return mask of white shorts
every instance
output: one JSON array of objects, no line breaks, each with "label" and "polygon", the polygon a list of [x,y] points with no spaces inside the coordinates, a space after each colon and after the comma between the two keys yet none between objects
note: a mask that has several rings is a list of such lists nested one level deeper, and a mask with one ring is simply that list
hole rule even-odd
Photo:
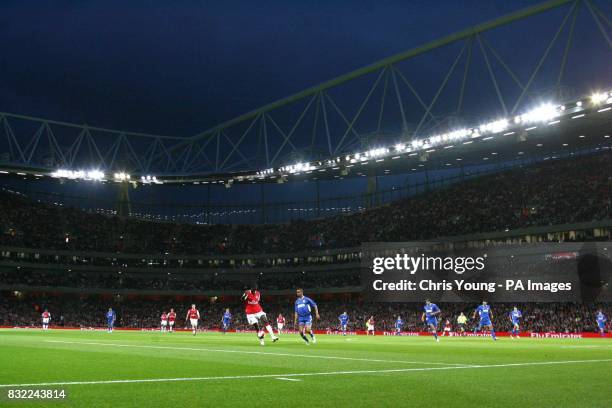
[{"label": "white shorts", "polygon": [[278,330],[282,330],[284,326],[284,324],[282,323],[277,323],[277,326]]},{"label": "white shorts", "polygon": [[262,311],[254,314],[247,314],[247,320],[248,324],[252,325],[259,322],[259,318],[263,317],[261,316],[266,316],[266,313]]},{"label": "white shorts", "polygon": [[446,332],[450,332],[451,330],[451,328],[449,327],[445,327],[444,330]]},{"label": "white shorts", "polygon": [[162,326],[166,326],[167,325],[167,321],[166,320],[162,320],[161,323]]},{"label": "white shorts", "polygon": [[43,318],[42,321],[43,324],[48,324],[50,319],[48,318]]},{"label": "white shorts", "polygon": [[192,327],[196,327],[197,329],[198,323],[198,319],[190,319],[190,322]]},{"label": "white shorts", "polygon": [[374,325],[369,325],[368,323],[367,327],[367,331],[374,331]]},{"label": "white shorts", "polygon": [[172,326],[174,326],[175,321],[174,323],[174,321],[169,321],[169,325]]}]

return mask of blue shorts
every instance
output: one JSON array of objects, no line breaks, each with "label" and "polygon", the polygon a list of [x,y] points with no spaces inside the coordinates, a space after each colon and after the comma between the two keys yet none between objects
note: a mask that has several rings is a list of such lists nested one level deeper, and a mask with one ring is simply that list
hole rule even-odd
[{"label": "blue shorts", "polygon": [[598,326],[600,329],[604,329],[605,327],[605,323],[601,322],[600,323],[599,321]]},{"label": "blue shorts", "polygon": [[514,325],[518,325],[517,326],[519,325],[519,321],[512,321],[513,326]]},{"label": "blue shorts", "polygon": [[298,319],[298,324],[301,325],[311,325],[312,323],[312,315],[307,315],[309,316],[299,316]]},{"label": "blue shorts", "polygon": [[108,327],[111,328],[114,326],[114,322],[110,321],[108,321]]},{"label": "blue shorts", "polygon": [[482,326],[492,326],[491,320],[489,319],[481,319],[479,325]]},{"label": "blue shorts", "polygon": [[437,326],[438,324],[438,322],[436,318],[434,317],[428,317],[426,318],[426,322],[428,325],[432,325]]}]

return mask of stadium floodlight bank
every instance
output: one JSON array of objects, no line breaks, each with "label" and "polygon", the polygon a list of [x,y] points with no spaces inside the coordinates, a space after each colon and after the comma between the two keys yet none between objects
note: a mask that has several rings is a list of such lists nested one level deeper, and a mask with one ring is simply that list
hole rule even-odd
[{"label": "stadium floodlight bank", "polygon": [[392,144],[354,153],[316,161],[300,162],[290,165],[237,173],[209,174],[202,175],[194,174],[183,175],[171,174],[131,174],[124,170],[119,170],[113,174],[107,174],[97,169],[59,169],[52,171],[41,169],[34,169],[5,167],[0,169],[0,175],[32,176],[38,179],[45,177],[66,180],[84,180],[98,182],[122,182],[146,185],[181,184],[220,184],[230,188],[233,184],[265,182],[283,182],[299,177],[303,179],[314,178],[317,173],[329,171],[344,176],[350,175],[348,170],[357,165],[375,165],[386,160],[418,160],[422,157],[427,157],[438,149],[458,149],[479,140],[486,141],[499,137],[505,137],[536,130],[540,127],[563,126],[564,123],[596,115],[606,115],[607,121],[612,113],[612,90],[596,92],[585,97],[563,104],[543,103],[520,114],[510,117],[500,117],[473,127],[454,129],[447,132],[408,140],[399,140]]}]

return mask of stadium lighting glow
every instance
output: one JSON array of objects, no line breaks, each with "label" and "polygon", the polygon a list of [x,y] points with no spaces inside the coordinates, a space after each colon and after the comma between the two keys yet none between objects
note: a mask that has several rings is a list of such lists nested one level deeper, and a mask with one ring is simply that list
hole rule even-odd
[{"label": "stadium lighting glow", "polygon": [[274,168],[271,168],[267,169],[257,172],[256,175],[260,177],[272,174],[275,171]]},{"label": "stadium lighting glow", "polygon": [[[419,151],[427,151],[444,144],[459,142],[466,144],[471,143],[471,139],[498,134],[508,135],[515,134],[511,127],[527,125],[526,130],[536,129],[538,124],[543,123],[553,124],[560,123],[558,117],[567,113],[565,109],[571,109],[572,105],[560,105],[551,102],[545,103],[512,118],[500,118],[491,122],[487,122],[477,127],[456,129],[442,134],[438,134],[425,138],[416,138],[410,141],[397,143],[390,147],[380,147],[328,160],[324,162],[300,163],[290,166],[268,169],[256,172],[260,179],[278,172],[293,174],[308,170],[318,170],[328,167],[332,168],[343,162],[349,165],[360,162],[364,162],[373,158],[377,159],[389,156],[395,156],[399,153],[414,156]],[[602,104],[612,103],[612,92],[599,92],[594,94],[590,98],[593,103]],[[583,100],[579,100],[573,103],[575,107],[573,111],[582,110]],[[585,116],[582,114],[573,118]],[[491,140],[488,136],[485,140]]]},{"label": "stadium lighting glow", "polygon": [[80,171],[76,171],[60,169],[52,173],[51,174],[52,177],[63,178],[73,179],[80,178],[84,176],[84,172]]},{"label": "stadium lighting glow", "polygon": [[594,105],[598,105],[605,101],[608,97],[609,96],[605,93],[595,92],[597,93],[595,93],[591,95],[591,101]]},{"label": "stadium lighting glow", "polygon": [[102,171],[96,170],[90,170],[88,171],[76,170],[59,169],[51,173],[51,177],[60,178],[64,178],[74,180],[78,179],[100,181],[105,179],[105,175]]},{"label": "stadium lighting glow", "polygon": [[503,119],[492,122],[491,122],[481,126],[480,129],[482,132],[489,133],[499,133],[506,130],[507,129],[509,125],[508,120],[504,119]]},{"label": "stadium lighting glow", "polygon": [[129,181],[131,178],[132,177],[128,174],[124,172],[117,172],[119,173],[115,173],[114,176],[115,181]]},{"label": "stadium lighting glow", "polygon": [[[387,157],[394,160],[418,156],[426,152],[434,152],[440,149],[447,149],[461,144],[465,145],[473,143],[475,139],[490,140],[498,134],[508,136],[518,132],[534,130],[545,125],[555,125],[564,120],[578,119],[594,113],[607,112],[612,109],[612,90],[594,92],[590,95],[565,104],[545,103],[514,116],[498,118],[494,120],[481,122],[480,126],[451,129],[444,133],[434,134],[427,137],[412,138],[411,140],[397,140],[394,144],[387,146],[378,146],[371,149],[322,160],[303,161],[288,165],[268,168],[233,177],[226,175],[217,179],[197,180],[202,183],[221,184],[244,181],[257,182],[257,180],[276,179],[283,178],[279,182],[285,181],[287,175],[311,174],[315,171],[322,172],[329,170],[342,172],[358,164],[366,164],[372,159],[376,162],[381,162]],[[86,171],[59,169],[48,175],[56,178],[94,180],[104,180],[108,178],[102,171],[94,169]],[[163,184],[164,180],[151,175],[139,175],[138,182],[144,184]],[[113,179],[118,182],[132,182],[130,174],[121,171],[114,173]],[[7,174],[3,169],[0,173]]]},{"label": "stadium lighting glow", "polygon": [[558,108],[551,104],[544,104],[515,118],[515,123],[523,123],[527,124],[539,122],[544,122],[549,121],[559,115]]},{"label": "stadium lighting glow", "polygon": [[388,149],[384,148],[378,148],[370,150],[369,150],[365,155],[372,158],[375,157],[379,157],[386,154],[388,151]]},{"label": "stadium lighting glow", "polygon": [[87,172],[86,177],[86,178],[90,180],[94,180],[99,181],[104,179],[105,178],[105,174],[102,172],[98,170],[91,170]]},{"label": "stadium lighting glow", "polygon": [[147,175],[145,176],[141,176],[141,181],[143,184],[158,183],[158,180],[156,176]]}]

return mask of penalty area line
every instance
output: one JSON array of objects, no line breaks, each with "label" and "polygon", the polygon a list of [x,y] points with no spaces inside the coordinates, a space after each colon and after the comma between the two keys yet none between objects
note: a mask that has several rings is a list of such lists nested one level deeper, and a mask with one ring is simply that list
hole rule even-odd
[{"label": "penalty area line", "polygon": [[183,382],[190,381],[211,381],[272,378],[273,379],[293,379],[297,377],[333,376],[346,375],[371,374],[399,373],[414,372],[455,370],[466,369],[501,368],[547,365],[579,364],[592,363],[612,362],[612,359],[601,359],[599,360],[578,360],[516,363],[501,364],[434,367],[372,370],[337,371],[327,372],[296,373],[280,374],[247,375],[227,376],[167,378],[141,379],[108,380],[96,381],[74,381],[56,382],[13,384],[0,384],[0,388],[19,387],[54,386],[87,385],[139,383]]}]

